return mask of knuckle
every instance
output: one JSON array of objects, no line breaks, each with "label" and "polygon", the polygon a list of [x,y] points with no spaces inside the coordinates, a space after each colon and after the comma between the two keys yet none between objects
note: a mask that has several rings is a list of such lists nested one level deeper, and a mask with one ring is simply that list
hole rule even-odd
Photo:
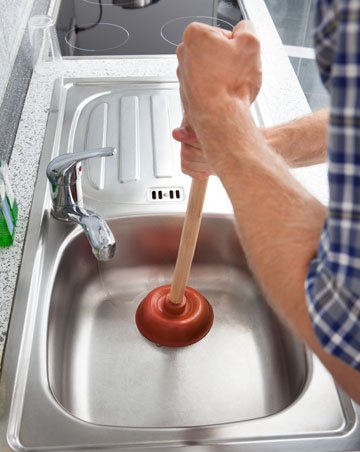
[{"label": "knuckle", "polygon": [[191,22],[185,29],[183,35],[183,42],[186,44],[192,43],[194,39],[204,34],[204,33],[208,33],[207,26],[206,28],[203,24],[196,22]]},{"label": "knuckle", "polygon": [[194,33],[196,33],[196,25],[195,27],[194,23],[190,23],[185,29],[183,33],[183,42],[186,43],[187,43],[192,40]]},{"label": "knuckle", "polygon": [[179,60],[182,58],[183,52],[184,51],[183,47],[184,47],[182,43],[180,43],[177,48],[176,51],[176,55]]},{"label": "knuckle", "polygon": [[260,43],[259,39],[252,33],[247,31],[242,34],[242,40],[244,45],[248,50],[249,52],[254,53],[259,51],[260,49]]}]

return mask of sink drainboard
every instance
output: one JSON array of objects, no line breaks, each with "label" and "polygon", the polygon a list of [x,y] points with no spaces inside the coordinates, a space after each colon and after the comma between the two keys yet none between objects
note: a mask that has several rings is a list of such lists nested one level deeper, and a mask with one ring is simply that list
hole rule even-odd
[{"label": "sink drainboard", "polygon": [[172,138],[172,130],[182,122],[182,108],[177,83],[156,83],[135,81],[122,84],[87,85],[86,88],[80,84],[67,84],[67,100],[64,113],[64,121],[66,125],[62,130],[59,146],[59,153],[68,152],[78,152],[107,146],[116,148],[119,152],[112,159],[100,158],[85,161],[83,167],[82,184],[85,204],[92,205],[95,211],[102,210],[103,214],[118,215],[135,210],[139,211],[139,206],[156,202],[177,202],[186,200],[184,191],[188,189],[189,181],[182,173],[180,167],[180,144]]}]

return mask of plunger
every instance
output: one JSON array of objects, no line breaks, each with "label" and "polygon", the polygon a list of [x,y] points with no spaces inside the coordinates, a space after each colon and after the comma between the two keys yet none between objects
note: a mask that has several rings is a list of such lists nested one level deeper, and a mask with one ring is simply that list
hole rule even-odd
[{"label": "plunger", "polygon": [[203,338],[209,331],[213,323],[214,314],[211,306],[207,299],[194,289],[186,286],[194,254],[201,221],[202,210],[208,181],[207,179],[192,179],[188,204],[183,226],[179,249],[172,281],[172,285],[165,285],[154,289],[143,299],[136,312],[136,323],[139,330],[145,337],[156,344],[173,347],[179,347],[192,344]]}]

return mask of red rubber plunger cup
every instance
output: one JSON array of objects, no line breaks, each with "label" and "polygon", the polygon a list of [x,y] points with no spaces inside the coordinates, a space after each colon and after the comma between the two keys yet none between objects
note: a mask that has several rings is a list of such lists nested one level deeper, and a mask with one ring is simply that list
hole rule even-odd
[{"label": "red rubber plunger cup", "polygon": [[198,291],[186,286],[194,253],[201,221],[202,210],[208,179],[193,179],[190,192],[175,269],[172,284],[159,287],[151,291],[140,304],[136,312],[136,323],[139,330],[147,339],[160,345],[175,347],[190,345],[202,339],[209,331],[213,323],[214,315],[210,303]]},{"label": "red rubber plunger cup", "polygon": [[198,292],[190,287],[186,287],[183,303],[175,304],[169,300],[170,285],[165,285],[157,288],[150,292],[138,307],[136,314],[136,321],[138,328],[143,335],[151,341],[157,344],[173,347],[179,347],[192,344],[203,338],[208,332],[212,326],[214,317],[212,308],[208,301]]}]

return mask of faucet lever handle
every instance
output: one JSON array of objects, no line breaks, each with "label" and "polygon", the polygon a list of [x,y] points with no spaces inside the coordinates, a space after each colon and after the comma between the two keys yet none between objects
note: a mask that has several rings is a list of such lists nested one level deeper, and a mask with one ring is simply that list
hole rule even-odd
[{"label": "faucet lever handle", "polygon": [[46,173],[49,180],[52,184],[69,186],[75,184],[78,178],[77,169],[79,163],[83,160],[98,157],[112,156],[116,153],[116,149],[112,147],[105,147],[103,148],[95,149],[77,153],[61,155],[53,159],[48,165]]}]

